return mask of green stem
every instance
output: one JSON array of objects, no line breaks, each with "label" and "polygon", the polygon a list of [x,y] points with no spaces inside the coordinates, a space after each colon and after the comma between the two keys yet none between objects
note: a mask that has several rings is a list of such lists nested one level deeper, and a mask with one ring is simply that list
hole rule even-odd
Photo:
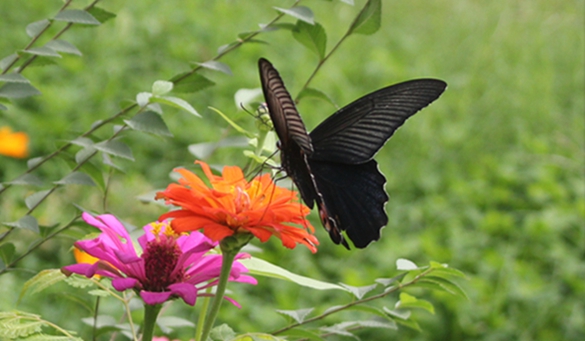
[{"label": "green stem", "polygon": [[156,305],[145,305],[145,309],[143,325],[142,331],[143,329],[142,337],[141,341],[151,341],[153,337],[153,333],[156,322],[157,317],[162,307],[161,303]]},{"label": "green stem", "polygon": [[223,255],[221,271],[217,287],[215,296],[213,300],[211,308],[206,319],[201,338],[197,341],[203,341],[207,340],[221,306],[229,278],[229,277],[233,263],[237,254],[242,247],[249,242],[253,235],[239,235],[237,234],[226,238],[220,242],[220,247]]},{"label": "green stem", "polygon": [[[205,312],[207,312],[209,308],[209,304],[211,300],[211,298],[209,297],[205,297],[203,303],[202,308],[201,306],[199,317],[196,325],[195,336],[195,340],[201,340],[202,333],[204,324],[206,320],[206,316]],[[205,292],[209,294],[211,292],[211,288],[207,288]]]}]

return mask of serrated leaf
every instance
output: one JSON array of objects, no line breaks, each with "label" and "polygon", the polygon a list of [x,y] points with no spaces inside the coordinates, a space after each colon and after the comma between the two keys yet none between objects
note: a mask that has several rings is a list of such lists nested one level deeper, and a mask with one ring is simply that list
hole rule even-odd
[{"label": "serrated leaf", "polygon": [[217,340],[226,341],[232,340],[236,335],[236,333],[226,324],[221,324],[211,330],[210,335],[213,340]]},{"label": "serrated leaf", "polygon": [[26,83],[5,83],[0,89],[0,97],[9,98],[24,98],[39,95],[42,93],[36,88],[30,84]]},{"label": "serrated leaf", "polygon": [[13,63],[18,57],[17,53],[9,55],[1,60],[0,61],[0,70],[4,71],[7,67]]},{"label": "serrated leaf", "polygon": [[46,46],[44,47],[48,47],[56,51],[81,56],[82,54],[80,50],[78,49],[72,44],[64,40],[53,40],[44,45]]},{"label": "serrated leaf", "polygon": [[314,309],[315,308],[306,308],[308,309],[290,310],[276,310],[277,313],[293,318],[297,323],[302,323],[305,319]]},{"label": "serrated leaf", "polygon": [[53,183],[56,183],[54,184],[67,185],[81,185],[94,186],[96,185],[92,178],[88,175],[84,173],[77,171],[67,175],[63,178]]},{"label": "serrated leaf", "polygon": [[456,283],[444,278],[440,277],[431,276],[427,276],[421,279],[420,279],[418,284],[431,283],[436,285],[442,290],[450,293],[455,295],[459,295],[469,299],[467,295],[463,289]]},{"label": "serrated leaf", "polygon": [[79,24],[94,25],[100,25],[101,23],[92,15],[88,12],[83,10],[73,9],[65,10],[58,13],[53,19],[57,21],[62,21]]},{"label": "serrated leaf", "polygon": [[321,99],[331,104],[336,107],[337,107],[336,103],[328,95],[321,91],[313,88],[305,88],[300,92],[298,96],[298,100],[300,100],[303,98],[308,97],[312,97],[316,98]]},{"label": "serrated leaf", "polygon": [[55,57],[62,58],[62,56],[53,49],[49,47],[45,46],[41,46],[43,47],[39,47],[31,48],[26,50],[22,50],[21,52],[26,54],[30,54],[39,56],[50,57]]},{"label": "serrated leaf", "polygon": [[413,262],[407,259],[401,258],[400,258],[396,260],[396,264],[397,270],[409,271],[418,269],[418,266]]},{"label": "serrated leaf", "polygon": [[35,232],[35,233],[39,233],[39,223],[38,223],[36,218],[32,216],[28,215],[25,215],[25,216],[16,221],[11,222],[7,223],[3,223],[4,225],[16,228],[23,229],[24,229]]},{"label": "serrated leaf", "polygon": [[6,265],[10,264],[13,258],[15,251],[15,247],[13,243],[7,242],[1,245],[0,246],[0,260]]},{"label": "serrated leaf", "polygon": [[50,25],[50,21],[48,19],[44,19],[36,22],[30,23],[32,24],[27,25],[26,30],[27,35],[32,38],[36,37],[39,33],[43,31],[46,27]]},{"label": "serrated leaf", "polygon": [[0,82],[15,83],[29,83],[31,82],[19,73],[10,73],[8,74],[0,75]]},{"label": "serrated leaf", "polygon": [[131,149],[124,143],[120,141],[116,140],[110,141],[104,141],[94,144],[95,148],[105,153],[120,157],[134,161]]},{"label": "serrated leaf", "polygon": [[[207,78],[199,74],[194,73],[186,78],[175,84],[173,91],[175,93],[193,93],[207,88],[216,84]],[[174,76],[170,81],[174,81],[174,79],[180,79],[185,73]]]},{"label": "serrated leaf", "polygon": [[180,98],[168,96],[152,96],[151,101],[169,105],[186,111],[198,117],[202,117],[198,113],[189,103],[184,100]]},{"label": "serrated leaf", "polygon": [[84,147],[84,148],[87,147],[93,146],[94,142],[89,138],[85,137],[79,137],[75,139],[70,141],[72,144]]},{"label": "serrated leaf", "polygon": [[364,295],[373,290],[379,285],[375,284],[366,286],[356,287],[340,283],[340,285],[347,289],[349,292],[353,294],[356,298],[361,299],[365,296]]},{"label": "serrated leaf", "polygon": [[107,291],[99,289],[94,289],[96,290],[91,290],[87,292],[90,295],[96,297],[107,297],[112,296],[110,295],[112,294]]},{"label": "serrated leaf", "polygon": [[313,52],[316,53],[320,61],[324,58],[326,50],[327,36],[323,26],[318,23],[310,24],[301,20],[298,20],[294,30],[292,32],[293,38],[299,42],[308,49]]},{"label": "serrated leaf", "polygon": [[31,209],[39,204],[40,201],[44,200],[44,198],[52,191],[50,190],[43,190],[45,191],[40,191],[33,194],[25,198],[25,203],[27,207],[27,208]]},{"label": "serrated leaf", "polygon": [[173,83],[168,81],[158,80],[153,83],[152,90],[152,94],[155,96],[159,96],[165,94],[169,92],[173,89]]},{"label": "serrated leaf", "polygon": [[296,26],[295,24],[289,23],[277,23],[269,26],[261,25],[259,26],[263,29],[262,30],[266,32],[278,30],[286,30],[293,31]]},{"label": "serrated leaf", "polygon": [[41,271],[36,275],[31,278],[27,281],[25,283],[21,290],[19,297],[19,301],[23,297],[26,292],[30,291],[30,294],[36,294],[66,279],[66,276],[58,269],[48,269]]},{"label": "serrated leaf", "polygon": [[101,8],[96,6],[95,6],[86,11],[89,13],[102,24],[107,21],[111,19],[116,17],[116,14],[112,13]]},{"label": "serrated leaf", "polygon": [[152,97],[153,96],[152,93],[146,92],[142,92],[137,94],[136,99],[137,104],[141,107],[143,107],[149,104],[150,100]]},{"label": "serrated leaf", "polygon": [[[20,338],[19,341],[84,341],[82,338],[70,336],[63,336],[51,335],[40,333],[24,338]],[[69,333],[72,334],[71,330]]]},{"label": "serrated leaf", "polygon": [[415,297],[403,292],[399,294],[400,300],[396,303],[395,308],[397,309],[416,308],[420,308],[426,310],[432,314],[434,314],[434,308],[432,304],[426,300],[418,299]]},{"label": "serrated leaf", "polygon": [[230,68],[227,64],[217,61],[206,61],[208,62],[200,63],[195,63],[198,65],[205,68],[212,70],[219,71],[228,75],[232,76],[233,74]]},{"label": "serrated leaf", "polygon": [[129,120],[124,120],[125,123],[131,128],[135,130],[142,131],[153,134],[157,135],[166,136],[172,137],[173,136],[164,121],[160,115],[152,111],[146,111],[136,115]]},{"label": "serrated leaf", "polygon": [[381,0],[369,0],[364,7],[358,16],[352,24],[349,30],[349,34],[359,34],[370,35],[378,31],[381,25]]},{"label": "serrated leaf", "polygon": [[307,277],[296,274],[268,262],[252,256],[251,258],[239,260],[249,271],[251,275],[258,275],[287,280],[306,287],[321,290],[329,290],[333,289],[347,291],[349,291],[342,286],[330,283],[320,281]]},{"label": "serrated leaf", "polygon": [[17,178],[7,183],[14,185],[24,185],[41,186],[44,184],[43,183],[40,178],[39,179],[36,175],[30,174],[23,174]]},{"label": "serrated leaf", "polygon": [[301,20],[310,24],[314,24],[314,15],[311,9],[307,7],[303,6],[296,6],[298,7],[293,7],[289,9],[285,9],[277,7],[273,8],[280,12],[293,17],[297,19]]},{"label": "serrated leaf", "polygon": [[320,330],[327,333],[328,334],[332,334],[346,336],[355,338],[355,339],[359,340],[354,334],[348,331],[343,328],[343,325],[332,325],[334,326],[322,327],[318,329]]}]

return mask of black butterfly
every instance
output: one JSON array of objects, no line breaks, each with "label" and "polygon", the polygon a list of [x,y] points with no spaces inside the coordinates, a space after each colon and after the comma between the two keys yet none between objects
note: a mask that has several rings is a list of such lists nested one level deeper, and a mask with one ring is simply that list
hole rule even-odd
[{"label": "black butterfly", "polygon": [[434,79],[419,79],[396,84],[373,92],[342,108],[319,125],[309,135],[293,101],[277,71],[267,60],[261,58],[259,62],[260,76],[264,95],[274,127],[280,141],[281,165],[297,186],[304,202],[311,208],[317,203],[321,221],[335,243],[349,247],[342,234],[343,230],[356,247],[363,248],[380,237],[380,231],[389,221],[383,207],[389,198],[384,189],[386,180],[379,170],[377,163],[373,158],[376,153],[401,125],[411,116],[438,98],[446,88],[446,82]]}]

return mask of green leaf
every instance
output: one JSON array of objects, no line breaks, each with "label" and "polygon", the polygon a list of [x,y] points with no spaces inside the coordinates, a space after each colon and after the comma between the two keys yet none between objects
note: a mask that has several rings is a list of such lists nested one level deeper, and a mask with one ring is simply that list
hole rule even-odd
[{"label": "green leaf", "polygon": [[34,38],[48,26],[50,25],[50,21],[48,19],[44,19],[39,21],[31,23],[26,27],[26,32],[29,37]]},{"label": "green leaf", "polygon": [[79,137],[75,139],[70,141],[72,144],[80,146],[85,148],[93,146],[94,142],[89,138],[85,137]]},{"label": "green leaf", "polygon": [[29,230],[36,233],[39,233],[39,229],[37,220],[33,216],[27,215],[26,215],[22,217],[22,218],[15,222],[8,222],[2,223],[5,225],[11,227],[25,229]]},{"label": "green leaf", "polygon": [[459,295],[469,299],[469,298],[463,289],[456,283],[444,278],[434,276],[430,275],[432,276],[427,276],[419,280],[419,284],[428,283],[437,285],[441,289],[445,291],[455,295]]},{"label": "green leaf", "polygon": [[383,307],[383,310],[388,316],[402,320],[408,320],[410,317],[412,313],[410,310],[394,309],[393,310],[386,308],[388,307]]},{"label": "green leaf", "polygon": [[211,338],[214,340],[229,341],[233,339],[236,335],[236,333],[226,324],[222,324],[218,326],[213,328],[210,333]]},{"label": "green leaf", "polygon": [[94,289],[96,290],[91,290],[87,292],[90,295],[96,297],[108,297],[113,295],[109,292],[105,290],[99,289]]},{"label": "green leaf", "polygon": [[7,242],[1,245],[0,246],[0,260],[2,260],[3,264],[6,265],[10,264],[12,260],[15,253],[15,247],[13,243]]},{"label": "green leaf", "polygon": [[247,334],[240,335],[232,339],[231,341],[286,341],[285,339],[274,336],[269,334],[259,333],[245,333]]},{"label": "green leaf", "polygon": [[298,7],[293,7],[289,9],[285,9],[277,7],[273,8],[280,12],[293,17],[297,19],[301,20],[310,24],[314,24],[314,15],[311,9],[307,7],[303,6],[296,6]]},{"label": "green leaf", "polygon": [[38,186],[42,186],[43,184],[42,180],[35,175],[31,174],[23,174],[17,178],[7,183],[14,185],[27,185]]},{"label": "green leaf", "polygon": [[93,186],[97,185],[95,183],[90,176],[84,173],[77,171],[67,175],[63,178],[53,183],[63,185],[82,185]]},{"label": "green leaf", "polygon": [[26,54],[30,54],[40,56],[51,57],[55,57],[62,58],[62,56],[55,51],[55,50],[51,48],[46,46],[42,46],[42,47],[31,48],[26,50],[22,50],[21,52]]},{"label": "green leaf", "polygon": [[277,313],[293,318],[297,323],[302,323],[305,319],[314,309],[315,308],[306,308],[308,309],[290,310],[276,310]]},{"label": "green leaf", "polygon": [[238,136],[236,137],[232,137],[224,138],[216,142],[207,142],[189,145],[188,148],[189,152],[194,155],[198,159],[206,159],[215,151],[219,148],[228,147],[245,147],[248,145],[246,137]]},{"label": "green leaf", "polygon": [[[363,305],[355,305],[347,308],[347,310],[352,310],[364,312],[386,319],[390,319],[386,313],[381,309],[374,307],[365,305],[361,304]],[[327,311],[331,309],[330,307]]]},{"label": "green leaf", "polygon": [[317,54],[317,55],[321,61],[324,58],[326,50],[327,36],[323,26],[318,23],[313,24],[309,24],[301,20],[298,20],[294,30],[292,32],[294,39],[296,40],[311,51]]},{"label": "green leaf", "polygon": [[0,97],[9,98],[22,98],[34,96],[41,95],[41,92],[36,88],[30,84],[26,83],[5,83],[0,89]]},{"label": "green leaf", "polygon": [[100,25],[101,23],[93,16],[88,12],[83,10],[73,9],[65,10],[58,13],[53,19],[57,21],[62,21],[79,24],[94,25]]},{"label": "green leaf", "polygon": [[246,266],[252,275],[258,275],[286,280],[290,281],[303,286],[319,290],[329,290],[333,289],[347,291],[349,291],[342,286],[317,280],[296,274],[268,262],[252,256],[251,258],[238,260],[245,266]]},{"label": "green leaf", "polygon": [[4,71],[7,67],[13,63],[18,57],[18,54],[14,53],[16,54],[13,54],[9,55],[1,60],[0,61],[0,70]]},{"label": "green leaf", "polygon": [[142,131],[153,134],[157,135],[166,136],[172,137],[173,136],[164,121],[159,114],[152,111],[146,111],[136,115],[129,120],[124,120],[125,123],[131,128],[135,130]]},{"label": "green leaf", "polygon": [[110,141],[103,141],[93,145],[95,148],[105,153],[120,157],[134,161],[131,149],[124,143],[120,141],[116,140]]},{"label": "green leaf", "polygon": [[419,269],[417,265],[413,262],[409,260],[402,258],[400,258],[396,260],[396,264],[397,270],[410,271]]},{"label": "green leaf", "polygon": [[116,14],[112,13],[101,8],[96,6],[95,6],[86,11],[89,13],[102,24],[107,21],[111,19],[116,17]]},{"label": "green leaf", "polygon": [[347,289],[349,292],[353,294],[356,298],[361,299],[365,296],[364,295],[373,290],[379,285],[375,284],[366,286],[356,287],[340,283],[340,285]]},{"label": "green leaf", "polygon": [[354,0],[340,0],[340,1],[350,5],[353,6],[354,6]]},{"label": "green leaf", "polygon": [[391,278],[379,278],[375,280],[375,282],[381,284],[385,287],[387,287],[397,282],[397,281],[401,281],[406,275],[407,273],[405,272]]},{"label": "green leaf", "polygon": [[331,104],[336,107],[337,107],[336,103],[327,95],[323,92],[319,90],[312,88],[305,88],[299,93],[298,98],[299,102],[302,98],[308,97],[312,97],[316,98],[321,99]]},{"label": "green leaf", "polygon": [[317,333],[307,330],[296,328],[292,329],[290,329],[279,334],[281,335],[294,337],[294,339],[306,339],[314,341],[325,341],[325,339],[323,338]]},{"label": "green leaf", "polygon": [[416,308],[420,308],[426,310],[432,314],[434,314],[434,308],[432,304],[426,300],[418,299],[415,297],[406,293],[402,292],[400,295],[400,300],[396,304],[396,309]]},{"label": "green leaf", "polygon": [[245,88],[237,90],[234,96],[234,100],[237,108],[240,109],[247,106],[262,94],[262,88],[246,89]]},{"label": "green leaf", "polygon": [[31,209],[39,204],[40,201],[44,200],[44,198],[52,191],[48,190],[46,190],[42,191],[36,192],[27,197],[26,196],[25,203],[27,207],[27,208]]},{"label": "green leaf", "polygon": [[189,103],[184,100],[180,98],[167,96],[153,96],[151,99],[152,102],[156,102],[169,105],[186,111],[198,117],[202,117],[198,113]]},{"label": "green leaf", "polygon": [[349,34],[359,34],[370,35],[378,31],[381,25],[381,0],[369,0],[364,7],[358,16],[352,24],[349,30]]},{"label": "green leaf", "polygon": [[[207,88],[216,84],[207,78],[199,74],[194,73],[174,84],[173,92],[178,93],[193,93]],[[170,80],[174,82],[175,79],[179,79],[186,74],[184,73],[175,76]]]},{"label": "green leaf", "polygon": [[446,264],[436,263],[438,262],[431,261],[430,263],[430,267],[435,270],[431,273],[436,276],[439,275],[444,275],[457,277],[466,278],[465,274],[459,270],[450,267]]},{"label": "green leaf", "polygon": [[97,151],[93,146],[89,146],[84,148],[83,148],[76,153],[75,158],[76,163],[79,164],[86,161],[88,159],[92,157]]},{"label": "green leaf", "polygon": [[152,93],[146,92],[142,92],[137,94],[136,99],[137,104],[141,107],[144,107],[149,104],[152,97],[153,96]]},{"label": "green leaf", "polygon": [[[7,110],[8,108],[2,104],[0,104],[0,110]],[[0,190],[2,188],[0,183]]]},{"label": "green leaf", "polygon": [[66,41],[62,40],[53,40],[44,45],[47,47],[60,52],[81,56],[82,54],[74,45]]},{"label": "green leaf", "polygon": [[233,74],[230,68],[227,64],[217,61],[206,61],[208,62],[200,63],[194,63],[197,65],[201,66],[201,67],[216,71],[219,71],[228,75],[232,76]]},{"label": "green leaf", "polygon": [[0,75],[0,82],[15,83],[30,83],[30,81],[19,73],[10,73],[8,74]]},{"label": "green leaf", "polygon": [[215,108],[211,107],[208,108],[210,109],[218,114],[229,124],[240,133],[245,135],[250,138],[254,137],[254,135],[238,125],[234,122],[226,115],[219,110]]},{"label": "green leaf", "polygon": [[152,92],[153,96],[158,96],[163,95],[169,92],[173,89],[173,83],[168,81],[159,80],[154,82],[152,88]]}]

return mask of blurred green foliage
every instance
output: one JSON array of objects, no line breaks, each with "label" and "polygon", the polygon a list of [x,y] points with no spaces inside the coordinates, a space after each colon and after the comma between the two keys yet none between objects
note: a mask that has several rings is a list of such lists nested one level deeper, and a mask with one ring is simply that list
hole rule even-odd
[{"label": "blurred green foliage", "polygon": [[[463,270],[470,278],[462,284],[470,300],[438,294],[428,298],[436,307],[436,316],[421,312],[418,317],[423,331],[364,331],[365,340],[585,340],[585,73],[584,3],[580,1],[413,1],[383,1],[382,29],[372,36],[351,36],[328,61],[312,83],[341,106],[382,86],[417,77],[443,78],[450,86],[438,101],[408,121],[377,156],[391,197],[386,209],[391,220],[380,241],[363,250],[347,251],[331,244],[323,231],[316,232],[323,243],[315,256],[303,249],[284,250],[276,240],[263,245],[260,257],[298,273],[331,282],[365,285],[393,273],[395,259],[402,257],[424,264],[433,259]],[[0,114],[0,124],[31,134],[31,156],[45,155],[89,128],[94,121],[114,115],[123,100],[133,100],[138,92],[149,91],[152,83],[190,69],[188,62],[203,62],[215,56],[217,47],[233,41],[238,33],[251,31],[276,16],[272,6],[289,7],[292,1],[106,1],[101,5],[118,16],[97,28],[75,27],[63,37],[78,47],[84,56],[64,55],[55,65],[32,67],[23,73],[44,95],[16,101]],[[129,131],[122,140],[132,147],[135,162],[116,160],[125,171],[110,177],[107,210],[138,226],[157,218],[165,209],[139,203],[134,197],[167,185],[172,167],[190,166],[194,158],[187,150],[188,144],[217,141],[237,134],[207,106],[219,108],[242,126],[253,129],[254,120],[235,105],[233,95],[240,88],[259,88],[256,60],[263,56],[275,64],[294,97],[316,65],[316,56],[293,39],[289,31],[281,30],[260,35],[264,43],[247,44],[221,59],[232,68],[233,76],[203,71],[216,85],[197,93],[181,95],[203,115],[203,120],[175,109],[166,110],[164,118],[175,138],[160,138]],[[232,287],[243,309],[226,309],[219,318],[239,331],[271,331],[285,323],[273,310],[316,307],[342,300],[333,293],[314,292],[274,280],[262,279],[257,287]],[[73,261],[67,250],[85,231],[79,228],[49,242],[17,265],[23,270],[0,276],[0,311],[13,309],[22,283],[40,269],[60,267]],[[1,58],[23,48],[30,41],[23,31],[28,23],[53,16],[62,2],[53,0],[0,1]],[[100,192],[86,187],[66,187],[34,213],[43,226],[66,222],[73,216],[72,201],[92,210],[104,210]],[[57,289],[50,293],[27,298],[18,308],[46,316],[71,329],[78,329],[78,317],[89,315]],[[306,1],[302,3],[312,9],[328,35],[328,50],[340,38],[364,1],[353,7],[339,1]],[[15,221],[27,211],[22,198],[36,190],[18,186],[0,196],[0,221]],[[304,99],[298,107],[309,129],[336,110],[324,101]],[[210,157],[209,163],[244,165],[241,149],[221,149]],[[1,158],[0,179],[10,181],[27,169],[24,161]],[[65,174],[66,162],[57,160],[39,169],[40,176],[56,181]],[[21,230],[15,247],[22,251],[35,236]],[[186,318],[194,319],[195,310],[172,306]],[[349,312],[326,322],[334,324],[353,314]],[[104,139],[112,130],[96,132]],[[117,308],[103,304],[106,312]]]}]

